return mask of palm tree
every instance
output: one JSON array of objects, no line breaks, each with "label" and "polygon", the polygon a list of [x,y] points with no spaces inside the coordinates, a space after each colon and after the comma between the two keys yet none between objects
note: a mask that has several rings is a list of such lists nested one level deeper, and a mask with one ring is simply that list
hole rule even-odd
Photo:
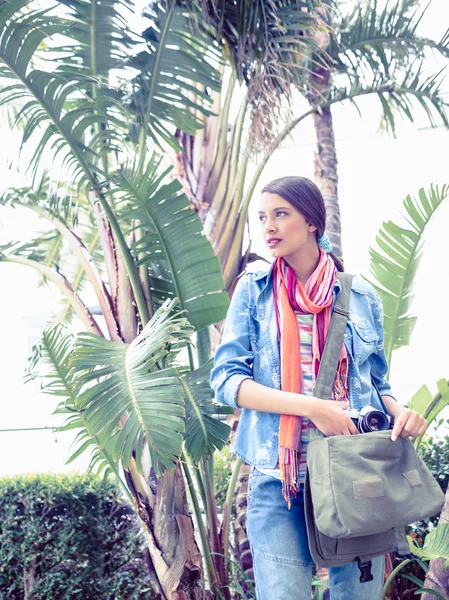
[{"label": "palm tree", "polygon": [[[425,111],[431,126],[435,124],[434,117],[438,115],[445,126],[449,126],[447,109],[448,105],[441,92],[442,74],[431,68],[429,51],[438,52],[446,61],[449,57],[449,29],[440,41],[422,37],[418,30],[420,22],[430,3],[423,7],[419,0],[399,0],[385,3],[383,10],[379,8],[376,0],[354,5],[325,0],[320,10],[323,21],[328,25],[327,32],[317,34],[316,46],[320,49],[311,56],[309,85],[303,90],[312,108],[321,106],[324,100],[339,98],[343,100],[349,96],[357,108],[357,100],[367,94],[376,94],[381,104],[382,117],[385,127],[394,133],[396,117],[402,116],[413,122],[416,112],[415,107],[420,105]],[[324,195],[327,211],[327,230],[337,255],[342,257],[340,212],[338,198],[338,183],[337,158],[331,108],[330,104],[313,112],[317,143],[317,151],[315,155],[315,179]]]},{"label": "palm tree", "polygon": [[[413,121],[416,106],[421,106],[433,126],[437,114],[447,126],[447,105],[441,92],[442,76],[433,71],[427,50],[437,51],[446,60],[449,56],[449,32],[439,41],[420,37],[417,29],[423,13],[416,0],[398,0],[379,10],[376,2],[369,2],[344,12],[340,3],[320,2],[307,7],[294,2],[245,2],[234,4],[204,0],[203,6],[220,46],[224,63],[228,65],[221,91],[212,94],[215,115],[201,116],[204,127],[195,135],[177,132],[180,146],[173,159],[178,177],[205,225],[205,230],[220,260],[227,287],[231,289],[234,281],[251,257],[250,247],[244,250],[243,243],[249,205],[256,185],[270,157],[300,122],[308,117],[313,118],[317,136],[318,149],[315,159],[316,179],[325,197],[328,215],[328,229],[337,253],[341,256],[341,228],[339,212],[337,163],[331,109],[334,104],[350,100],[355,106],[362,97],[373,95],[380,99],[384,124],[394,132],[395,120],[399,114]],[[310,104],[310,110],[298,116],[292,112],[291,103],[294,89],[300,91]],[[233,122],[230,117],[231,106],[239,107]],[[251,158],[256,158],[257,166],[251,175]]]},{"label": "palm tree", "polygon": [[[210,587],[216,590],[226,582],[224,560],[211,558],[207,533],[191,483],[191,468],[198,475],[203,459],[226,442],[229,427],[214,417],[220,409],[211,403],[207,364],[197,370],[190,341],[192,333],[224,318],[228,302],[218,261],[177,181],[169,181],[169,169],[161,167],[160,146],[176,142],[171,133],[178,126],[192,134],[203,124],[184,106],[195,107],[199,113],[210,114],[209,97],[199,89],[219,89],[219,73],[203,56],[214,57],[207,35],[191,35],[186,9],[171,2],[155,5],[149,27],[141,37],[127,28],[131,4],[126,0],[60,0],[52,9],[26,0],[0,3],[0,75],[5,83],[0,91],[0,102],[13,108],[16,126],[23,128],[23,150],[34,147],[29,163],[34,179],[33,187],[6,192],[1,201],[36,213],[48,223],[48,232],[32,241],[12,242],[0,248],[0,259],[36,269],[47,280],[55,284],[67,302],[64,316],[77,316],[85,332],[74,341],[59,327],[46,330],[33,358],[33,366],[41,356],[50,365],[48,391],[62,398],[58,411],[69,415],[65,428],[79,430],[75,455],[93,448],[93,462],[118,474],[117,463],[121,464],[127,488],[142,521],[147,538],[153,584],[156,597],[202,598],[206,596],[202,563],[187,502],[187,491],[192,495]],[[84,300],[83,287],[89,285],[99,306],[94,312]],[[183,348],[189,359],[189,368],[182,366]]]}]

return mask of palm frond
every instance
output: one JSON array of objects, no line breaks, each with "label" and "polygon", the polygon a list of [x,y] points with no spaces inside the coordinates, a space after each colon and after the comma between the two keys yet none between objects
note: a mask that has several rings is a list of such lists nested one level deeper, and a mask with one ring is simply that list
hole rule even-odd
[{"label": "palm frond", "polygon": [[176,128],[188,133],[193,134],[204,125],[196,113],[207,115],[211,113],[211,104],[210,91],[219,91],[222,78],[217,67],[221,61],[220,55],[214,47],[211,39],[203,29],[192,30],[189,13],[177,3],[171,1],[164,9],[161,2],[146,8],[145,16],[151,21],[148,27],[142,34],[148,48],[127,60],[127,66],[138,71],[137,75],[132,81],[133,88],[129,95],[128,106],[135,115],[136,123],[130,128],[131,140],[141,143],[147,136],[156,144],[178,146],[173,136]]},{"label": "palm frond", "polygon": [[4,22],[5,15],[10,13],[4,6],[0,6],[0,43],[0,78],[5,79],[7,84],[0,89],[0,104],[21,103],[15,121],[23,126],[22,146],[26,144],[35,133],[41,133],[28,167],[35,176],[45,153],[56,156],[71,178],[81,185],[87,182],[95,186],[95,173],[101,178],[102,172],[99,163],[100,155],[108,149],[118,136],[117,128],[107,129],[103,134],[105,142],[100,151],[90,144],[92,137],[92,128],[96,125],[104,128],[110,109],[118,111],[118,105],[114,98],[104,93],[92,98],[91,89],[97,80],[87,75],[54,69],[50,60],[37,60],[42,68],[34,68],[33,63],[40,44],[57,33],[62,35],[69,30],[71,23],[44,10],[13,14],[10,19]]},{"label": "palm frond", "polygon": [[186,410],[186,421],[185,448],[192,461],[197,464],[201,458],[211,456],[216,449],[220,450],[229,438],[230,426],[217,418],[217,414],[223,414],[222,407],[212,401],[213,393],[209,384],[209,376],[213,361],[209,361],[196,370],[183,376],[182,380]]},{"label": "palm frond", "polygon": [[[69,358],[74,346],[74,337],[60,324],[49,324],[45,327],[40,340],[33,348],[29,359],[25,377],[26,382],[40,377],[42,383],[41,388],[43,392],[62,399],[53,414],[68,416],[63,425],[55,430],[59,432],[74,430],[79,430],[71,446],[78,446],[65,464],[69,464],[86,451],[90,451],[90,460],[88,471],[93,473],[95,477],[106,477],[113,473],[128,494],[126,486],[120,476],[117,467],[110,457],[110,452],[108,447],[101,450],[97,439],[88,432],[82,412],[77,411],[75,403],[80,387],[76,374],[69,368]],[[109,447],[112,443],[113,437],[112,435]]]},{"label": "palm frond", "polygon": [[302,86],[308,75],[307,58],[316,48],[315,34],[320,30],[325,32],[326,28],[318,9],[322,2],[290,0],[242,0],[238,2],[226,2],[222,0],[201,0],[203,13],[226,57],[237,74],[239,81],[247,87],[249,103],[251,110],[249,141],[256,141],[263,146],[272,142],[279,125],[285,122],[284,100],[290,103],[293,86]]},{"label": "palm frond", "polygon": [[102,0],[101,2],[89,0],[57,0],[59,4],[67,8],[67,18],[73,22],[70,29],[66,34],[68,44],[57,47],[57,63],[64,72],[71,70],[95,77],[101,77],[102,86],[108,85],[108,78],[111,70],[120,68],[127,57],[133,50],[138,41],[138,37],[131,34],[128,24],[132,14],[133,2],[126,0]]},{"label": "palm frond", "polygon": [[182,388],[176,370],[172,368],[163,369],[168,353],[175,353],[187,344],[192,330],[185,317],[171,315],[175,300],[159,309],[138,337],[130,344],[108,341],[84,332],[78,336],[75,350],[71,358],[71,364],[84,388],[76,400],[76,407],[81,411],[90,431],[99,438],[102,448],[121,425],[120,433],[116,437],[111,457],[116,461],[121,460],[124,468],[128,470],[131,459],[135,456],[139,471],[143,473],[142,458],[144,447],[148,447],[152,464],[158,474],[164,469],[169,470],[174,467],[181,453],[185,413]]},{"label": "palm frond", "polygon": [[24,258],[41,263],[45,263],[45,253],[34,240],[22,243],[14,241],[9,242],[0,246],[0,261],[7,261],[9,256]]},{"label": "palm frond", "polygon": [[416,319],[410,313],[410,307],[414,297],[413,290],[415,277],[423,251],[423,240],[426,227],[438,208],[449,194],[449,185],[440,186],[432,186],[427,191],[420,188],[417,199],[407,195],[403,203],[405,222],[400,225],[392,221],[384,222],[376,238],[377,248],[370,248],[370,264],[371,282],[381,297],[384,313],[385,353],[390,364],[392,351],[409,343]]},{"label": "palm frond", "polygon": [[394,133],[395,127],[394,113],[399,114],[407,118],[410,122],[414,122],[415,114],[415,105],[420,106],[424,111],[431,126],[436,126],[435,115],[439,116],[444,126],[449,128],[449,103],[444,98],[443,86],[446,76],[445,69],[430,76],[423,76],[425,65],[421,61],[417,68],[413,63],[404,76],[403,80],[396,83],[391,92],[379,95],[383,108],[383,119],[386,127]]},{"label": "palm frond", "polygon": [[382,123],[385,128],[395,134],[396,119],[398,115],[412,122],[416,119],[417,107],[422,108],[431,126],[435,126],[437,117],[439,117],[445,126],[449,128],[449,103],[444,96],[445,70],[441,71],[430,76],[425,76],[425,65],[423,61],[418,65],[413,64],[401,78],[394,81],[385,78],[380,74],[375,74],[372,80],[367,82],[355,77],[349,81],[347,86],[342,87],[334,86],[325,92],[320,100],[324,106],[350,100],[360,114],[358,103],[361,98],[370,95],[376,95],[380,102],[382,110]]},{"label": "palm frond", "polygon": [[167,277],[166,284],[172,283],[174,293],[178,298],[191,324],[198,330],[224,318],[228,303],[227,293],[223,292],[224,284],[217,259],[209,242],[203,233],[200,219],[192,209],[186,196],[180,193],[181,185],[177,180],[165,185],[160,185],[170,170],[160,173],[157,159],[153,156],[143,174],[123,169],[117,180],[118,189],[125,193],[120,202],[126,204],[119,217],[126,220],[135,219],[146,233],[133,247],[134,253],[140,257],[140,264],[148,263],[162,266]]},{"label": "palm frond", "polygon": [[449,58],[449,30],[438,41],[420,36],[419,25],[428,7],[418,0],[397,0],[387,2],[381,8],[377,1],[360,4],[344,15],[341,11],[335,18],[331,35],[331,44],[328,52],[333,64],[333,70],[345,74],[356,75],[362,71],[377,72],[388,78],[394,78],[396,69],[408,68],[409,62],[424,57],[427,48],[440,53],[444,57]]},{"label": "palm frond", "polygon": [[[70,373],[70,369],[68,365],[68,358],[73,349],[74,337],[61,325],[48,324],[43,331],[42,336],[38,343],[33,346],[31,355],[29,359],[26,374],[27,381],[40,377],[42,382],[41,387],[42,391],[48,394],[63,398],[63,402],[73,406],[79,387],[76,381]],[[47,373],[43,374],[42,369],[43,365],[47,367]]]},{"label": "palm frond", "polygon": [[323,102],[350,99],[359,111],[357,100],[364,95],[377,93],[382,109],[382,126],[394,134],[396,117],[400,115],[413,122],[416,115],[416,106],[423,109],[431,126],[435,126],[435,117],[439,116],[444,126],[449,127],[448,103],[444,96],[445,69],[436,72],[429,58],[429,51],[440,53],[445,59],[449,58],[449,28],[439,42],[419,35],[419,25],[427,7],[417,0],[395,0],[380,7],[377,1],[364,3],[345,14],[334,5],[335,10],[329,46],[325,51],[329,54],[320,58],[331,73],[335,88],[324,92]]}]

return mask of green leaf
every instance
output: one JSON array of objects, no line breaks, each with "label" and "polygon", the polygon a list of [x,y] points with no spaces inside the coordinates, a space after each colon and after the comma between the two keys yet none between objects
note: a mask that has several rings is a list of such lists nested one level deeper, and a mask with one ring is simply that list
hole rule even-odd
[{"label": "green leaf", "polygon": [[[142,36],[148,47],[126,61],[127,67],[138,72],[132,83],[132,91],[124,102],[135,115],[134,126],[130,129],[135,142],[150,138],[158,145],[178,146],[173,134],[173,126],[192,135],[204,125],[200,115],[210,115],[211,98],[207,90],[219,91],[221,82],[220,66],[222,59],[205,27],[199,27],[194,30],[190,21],[191,15],[181,6],[173,2],[164,7],[158,2],[147,6],[144,14],[149,20],[149,24]],[[202,21],[201,14],[196,14],[198,24]]]},{"label": "green leaf", "polygon": [[433,560],[438,558],[442,558],[449,560],[449,523],[440,523],[438,526],[431,530],[426,536],[423,548],[417,548],[409,539],[411,551],[424,560]]},{"label": "green leaf", "polygon": [[[112,455],[115,461],[121,460],[124,468],[128,469],[135,447],[148,449],[152,464],[158,474],[175,466],[181,453],[185,414],[182,387],[176,370],[172,368],[166,369],[161,368],[169,353],[175,353],[188,343],[192,330],[185,318],[171,315],[176,300],[166,303],[158,310],[139,336],[130,344],[109,341],[87,333],[78,335],[75,350],[71,358],[71,364],[84,388],[76,400],[76,405],[81,411],[89,429],[100,441],[102,448],[106,446],[112,433],[119,431],[116,435]],[[101,370],[101,378],[91,383],[97,369]],[[139,455],[137,465],[142,461]]]},{"label": "green leaf", "polygon": [[133,246],[134,253],[140,257],[140,263],[149,263],[150,267],[159,269],[161,264],[165,275],[164,280],[171,292],[179,298],[182,309],[186,310],[187,317],[196,330],[200,330],[209,325],[225,318],[228,305],[228,296],[223,290],[225,286],[219,263],[210,243],[205,236],[200,218],[191,208],[187,197],[180,193],[181,186],[178,180],[161,186],[161,181],[169,172],[159,173],[157,159],[153,156],[144,173],[140,174],[129,170],[122,170],[117,181],[118,189],[126,193],[120,201],[128,206],[120,214],[121,220],[136,220],[144,230],[146,235]]},{"label": "green leaf", "polygon": [[449,387],[448,383],[446,379],[440,379],[437,383],[438,393],[432,400],[429,404],[423,416],[431,423],[445,407],[449,405]]},{"label": "green leaf", "polygon": [[77,411],[75,403],[81,388],[76,373],[71,371],[69,365],[69,357],[73,350],[74,338],[61,324],[48,324],[43,331],[42,338],[33,348],[26,375],[26,380],[40,378],[42,382],[42,391],[48,394],[62,398],[61,402],[53,413],[68,415],[64,424],[55,431],[67,431],[76,429],[80,430],[71,446],[78,446],[65,464],[69,464],[86,451],[90,451],[90,462],[88,471],[99,477],[101,473],[105,474],[107,470],[111,471],[126,489],[118,471],[111,458],[109,448],[113,440],[113,435],[104,449],[100,449],[98,439],[89,432],[87,424],[82,413]]},{"label": "green leaf", "polygon": [[217,405],[212,401],[213,393],[209,384],[209,376],[213,361],[209,361],[200,368],[182,377],[186,410],[186,421],[185,448],[194,463],[198,464],[199,460],[204,456],[211,456],[215,449],[220,450],[224,445],[229,437],[230,427],[224,422],[217,419]]},{"label": "green leaf", "polygon": [[408,404],[408,408],[414,410],[423,416],[428,406],[432,400],[432,395],[429,389],[426,385],[423,385],[412,397]]},{"label": "green leaf", "polygon": [[415,277],[422,254],[423,238],[427,226],[435,212],[449,194],[449,185],[431,186],[428,190],[420,189],[417,198],[406,197],[403,204],[405,211],[405,227],[389,221],[383,224],[377,238],[378,248],[370,248],[370,270],[372,277],[371,282],[381,297],[384,313],[385,350],[388,362],[390,363],[392,350],[409,344],[416,318],[410,314],[410,307],[414,297],[413,292]]}]

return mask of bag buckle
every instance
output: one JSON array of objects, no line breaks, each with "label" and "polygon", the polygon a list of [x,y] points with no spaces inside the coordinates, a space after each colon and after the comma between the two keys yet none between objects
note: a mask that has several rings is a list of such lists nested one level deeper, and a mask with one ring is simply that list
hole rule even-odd
[{"label": "bag buckle", "polygon": [[360,581],[361,583],[368,582],[373,580],[373,576],[371,572],[372,565],[372,561],[371,560],[364,562],[361,561],[360,557],[356,557],[356,558],[361,575],[360,577]]},{"label": "bag buckle", "polygon": [[335,312],[346,317],[348,317],[350,316],[350,312],[346,309],[340,306],[336,305],[334,305],[333,312]]}]

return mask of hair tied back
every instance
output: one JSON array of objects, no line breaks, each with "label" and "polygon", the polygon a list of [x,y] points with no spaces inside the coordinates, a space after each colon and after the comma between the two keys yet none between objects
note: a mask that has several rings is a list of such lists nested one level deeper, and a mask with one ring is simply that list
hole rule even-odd
[{"label": "hair tied back", "polygon": [[323,234],[318,240],[318,247],[322,248],[326,253],[331,253],[332,251],[332,245],[327,235],[328,234]]}]

